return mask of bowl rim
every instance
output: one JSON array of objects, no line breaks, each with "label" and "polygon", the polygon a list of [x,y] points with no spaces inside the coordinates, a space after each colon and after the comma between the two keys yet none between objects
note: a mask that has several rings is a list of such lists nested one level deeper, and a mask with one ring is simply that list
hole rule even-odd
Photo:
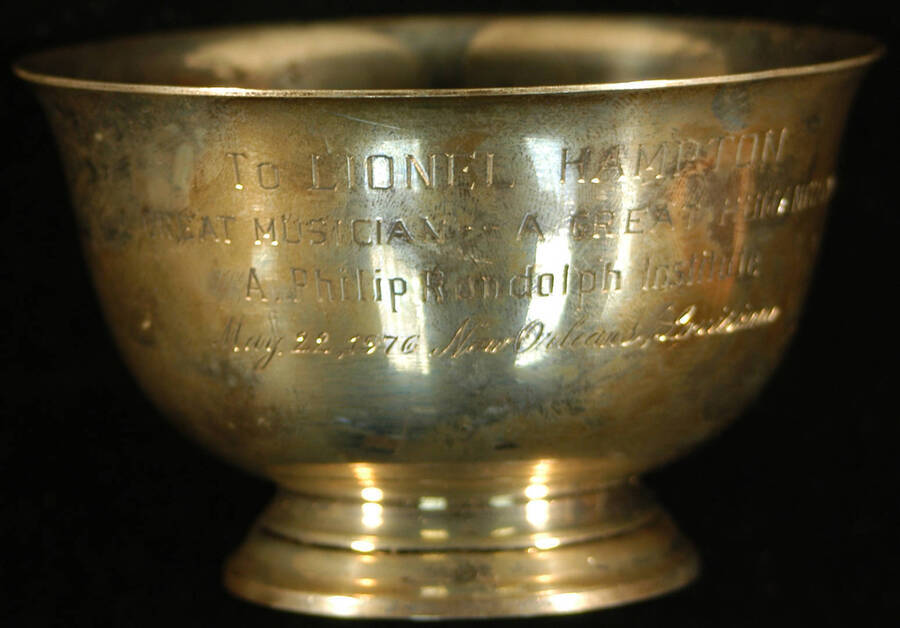
[{"label": "bowl rim", "polygon": [[[887,53],[886,46],[874,37],[852,31],[810,24],[798,25],[785,22],[740,18],[720,18],[659,15],[586,13],[550,13],[546,14],[405,15],[327,20],[275,22],[160,31],[51,48],[25,54],[12,63],[12,71],[20,78],[33,84],[71,89],[132,94],[220,97],[307,99],[439,98],[555,95],[650,91],[664,89],[723,85],[830,73],[859,68],[872,64]],[[472,19],[488,21],[496,19],[523,19],[537,21],[547,19],[596,19],[665,22],[718,26],[747,26],[773,30],[796,29],[818,34],[824,37],[853,37],[869,51],[828,61],[774,67],[760,70],[673,79],[643,79],[615,82],[489,87],[409,88],[344,88],[250,88],[227,86],[195,86],[106,80],[76,77],[36,69],[39,60],[101,45],[135,44],[158,37],[206,35],[268,28],[369,25],[410,20],[430,21]]]}]

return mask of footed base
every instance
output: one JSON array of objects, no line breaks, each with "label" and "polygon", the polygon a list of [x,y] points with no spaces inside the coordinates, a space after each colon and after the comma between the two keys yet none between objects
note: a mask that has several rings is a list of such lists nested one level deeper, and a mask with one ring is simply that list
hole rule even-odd
[{"label": "footed base", "polygon": [[623,604],[663,594],[688,584],[698,573],[697,556],[666,516],[627,534],[545,550],[534,549],[490,551],[390,552],[357,553],[353,551],[301,545],[257,529],[227,564],[223,581],[231,592],[250,601],[286,610],[324,615],[381,618],[438,619],[543,615],[579,612]]},{"label": "footed base", "polygon": [[[419,498],[418,505],[325,500],[281,492],[225,567],[224,582],[229,591],[247,600],[282,609],[330,616],[435,619],[544,615],[579,612],[618,605],[663,594],[689,583],[698,573],[697,555],[669,518],[633,483],[586,494],[495,505],[491,508],[450,508],[442,497]],[[356,516],[347,521],[345,510],[355,509]]]}]

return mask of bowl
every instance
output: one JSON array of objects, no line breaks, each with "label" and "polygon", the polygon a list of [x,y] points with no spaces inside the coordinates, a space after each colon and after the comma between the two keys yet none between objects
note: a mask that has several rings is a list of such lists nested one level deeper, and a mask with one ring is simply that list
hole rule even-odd
[{"label": "bowl", "polygon": [[254,26],[143,36],[32,54],[14,68],[35,87],[54,130],[97,294],[122,356],[149,397],[184,433],[231,462],[278,483],[278,494],[225,565],[224,584],[242,598],[284,609],[335,616],[449,618],[569,613],[644,599],[683,586],[698,574],[697,553],[636,477],[683,454],[731,422],[765,385],[797,326],[836,179],[837,152],[854,91],[881,47],[867,37],[823,29],[743,21],[605,16],[536,17],[418,17]]}]

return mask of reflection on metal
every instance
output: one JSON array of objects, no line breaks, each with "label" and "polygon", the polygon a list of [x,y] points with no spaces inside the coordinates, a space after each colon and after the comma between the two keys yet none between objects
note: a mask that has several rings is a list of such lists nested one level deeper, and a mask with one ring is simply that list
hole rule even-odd
[{"label": "reflection on metal", "polygon": [[383,507],[379,504],[371,502],[362,503],[362,518],[361,520],[364,527],[371,529],[380,527],[383,523],[382,512],[383,514]]},{"label": "reflection on metal", "polygon": [[431,511],[441,511],[447,509],[447,500],[445,497],[435,496],[424,496],[419,498],[418,503],[418,507],[420,510]]},{"label": "reflection on metal", "polygon": [[561,541],[559,538],[546,534],[539,534],[534,536],[534,546],[539,549],[544,550],[551,549],[560,545]]},{"label": "reflection on metal", "polygon": [[351,542],[350,548],[358,552],[372,552],[375,548],[375,544],[371,540],[365,539],[358,539]]},{"label": "reflection on metal", "polygon": [[449,537],[449,532],[445,529],[421,529],[420,534],[422,538],[431,541],[447,540]]},{"label": "reflection on metal", "polygon": [[367,487],[361,490],[361,497],[365,500],[369,502],[377,502],[383,500],[383,491],[376,487]]},{"label": "reflection on metal", "polygon": [[550,601],[554,611],[562,613],[572,612],[582,606],[583,601],[577,593],[559,593],[550,596]]},{"label": "reflection on metal", "polygon": [[353,597],[340,595],[333,595],[326,598],[327,605],[330,612],[335,615],[342,616],[346,616],[355,615],[359,601],[358,599]]},{"label": "reflection on metal", "polygon": [[531,499],[526,504],[526,518],[529,524],[536,528],[543,528],[547,523],[550,516],[550,504],[547,500],[541,499]]},{"label": "reflection on metal", "polygon": [[439,598],[443,598],[449,596],[449,589],[444,585],[435,585],[431,586],[424,586],[420,588],[420,593],[422,597]]}]

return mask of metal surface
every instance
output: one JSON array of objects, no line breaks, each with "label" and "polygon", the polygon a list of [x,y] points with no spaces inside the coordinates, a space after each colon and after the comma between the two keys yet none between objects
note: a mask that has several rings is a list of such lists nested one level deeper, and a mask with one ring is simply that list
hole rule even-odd
[{"label": "metal surface", "polygon": [[146,392],[186,433],[226,458],[278,483],[282,489],[225,568],[225,584],[236,594],[271,606],[330,615],[439,618],[564,613],[624,603],[678,588],[697,573],[696,554],[634,477],[690,449],[731,421],[767,380],[797,324],[835,181],[836,152],[851,98],[878,46],[867,38],[815,29],[732,22],[581,17],[577,18],[419,18],[236,29],[130,39],[32,55],[18,64],[17,73],[35,83],[59,142],[95,286],[121,352]]}]

